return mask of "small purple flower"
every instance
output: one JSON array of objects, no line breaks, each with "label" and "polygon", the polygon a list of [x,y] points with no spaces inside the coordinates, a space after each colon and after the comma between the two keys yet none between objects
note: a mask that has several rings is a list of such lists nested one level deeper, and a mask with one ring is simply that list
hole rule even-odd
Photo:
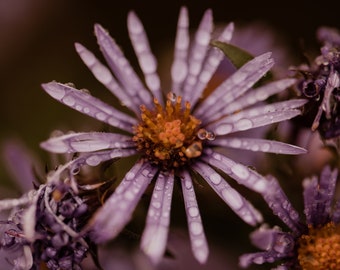
[{"label": "small purple flower", "polygon": [[251,234],[251,239],[254,245],[263,250],[262,252],[246,254],[242,255],[240,259],[240,266],[247,267],[253,263],[257,264],[270,263],[281,263],[276,269],[313,269],[317,270],[326,269],[340,269],[340,199],[334,199],[336,184],[338,173],[338,169],[331,170],[327,165],[323,170],[319,179],[315,176],[310,178],[306,178],[303,182],[303,190],[305,220],[301,219],[298,213],[293,207],[279,185],[276,179],[272,178],[271,183],[264,197],[268,204],[276,215],[289,227],[290,231],[286,232],[276,226],[272,228],[265,224]]},{"label": "small purple flower", "polygon": [[[91,225],[91,233],[95,242],[105,242],[117,236],[131,219],[134,211],[142,195],[150,184],[154,185],[145,227],[141,241],[141,248],[154,262],[158,262],[163,256],[166,246],[170,220],[170,212],[173,188],[175,183],[181,184],[193,254],[200,263],[206,262],[208,255],[208,247],[195,194],[192,178],[199,174],[224,201],[248,224],[255,225],[263,220],[260,213],[232,187],[228,184],[218,171],[225,173],[236,180],[240,184],[260,193],[265,192],[269,182],[255,171],[217,152],[215,148],[232,148],[293,155],[305,153],[304,149],[276,141],[238,136],[238,132],[245,131],[286,120],[301,114],[298,108],[304,104],[306,100],[299,99],[258,106],[252,106],[281,91],[295,83],[294,78],[272,82],[252,90],[253,85],[267,73],[274,64],[269,52],[254,58],[223,82],[205,99],[201,98],[204,90],[224,57],[223,53],[217,48],[209,46],[213,30],[212,10],[206,11],[193,39],[189,39],[189,26],[187,9],[182,7],[178,22],[173,64],[171,70],[172,85],[164,91],[170,91],[164,100],[160,79],[157,73],[157,62],[152,52],[142,24],[134,12],[129,13],[127,22],[130,38],[145,79],[146,88],[129,63],[116,43],[100,25],[95,24],[95,34],[102,53],[109,66],[110,70],[99,61],[92,53],[79,43],[75,44],[76,49],[83,61],[101,83],[105,86],[132,112],[133,116],[122,112],[93,97],[87,92],[75,89],[72,85],[53,82],[43,84],[44,90],[54,98],[66,105],[123,131],[125,135],[105,132],[73,133],[49,139],[41,144],[44,149],[58,153],[81,153],[63,168],[76,169],[83,165],[95,166],[104,161],[126,157],[138,154],[140,158],[127,173],[115,191],[93,218]],[[227,25],[217,39],[223,42],[229,42],[233,32],[233,23]]]},{"label": "small purple flower", "polygon": [[340,96],[340,33],[336,28],[320,27],[317,32],[317,38],[322,44],[320,51],[320,54],[307,65],[302,65],[296,68],[297,72],[297,77],[301,77],[297,84],[298,91],[306,98],[310,100],[306,107],[306,116],[312,116],[314,120],[311,127],[312,130],[318,130],[323,139],[328,140],[336,139],[340,134],[340,110],[339,108]]}]

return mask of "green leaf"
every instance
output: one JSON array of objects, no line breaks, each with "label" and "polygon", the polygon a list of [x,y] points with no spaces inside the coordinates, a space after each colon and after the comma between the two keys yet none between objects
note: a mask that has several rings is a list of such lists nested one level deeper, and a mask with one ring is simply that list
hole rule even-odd
[{"label": "green leaf", "polygon": [[254,58],[250,53],[238,47],[231,44],[226,43],[219,41],[212,41],[211,44],[216,47],[222,50],[223,52],[226,56],[237,69],[241,67],[246,63]]}]

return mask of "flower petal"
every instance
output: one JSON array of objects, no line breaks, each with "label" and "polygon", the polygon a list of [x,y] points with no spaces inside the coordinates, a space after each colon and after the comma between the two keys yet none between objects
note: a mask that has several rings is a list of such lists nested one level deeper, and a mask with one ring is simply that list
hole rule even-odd
[{"label": "flower petal", "polygon": [[[222,51],[215,47],[211,47],[208,52],[207,56],[204,61],[202,69],[198,76],[198,78],[195,86],[191,92],[186,92],[184,96],[183,100],[187,100],[190,101],[191,106],[194,107],[207,85],[210,80],[224,57],[224,55]],[[228,43],[231,40],[234,29],[234,24],[230,22],[219,36],[217,40]]]},{"label": "flower petal", "polygon": [[304,192],[303,192],[305,208],[304,210],[306,218],[307,224],[316,225],[324,224],[328,222],[328,220],[331,215],[331,206],[335,190],[336,183],[338,172],[337,170],[331,171],[330,167],[326,166],[323,170],[320,176],[319,181],[317,177],[307,178],[303,181]]},{"label": "flower petal", "polygon": [[190,175],[186,170],[181,173],[181,179],[182,191],[184,200],[187,219],[191,244],[191,248],[194,255],[197,260],[202,264],[206,262],[209,254],[209,250],[207,242],[205,235],[204,230],[194,189],[192,181]]},{"label": "flower petal", "polygon": [[43,89],[54,98],[64,104],[72,108],[90,116],[95,118],[100,121],[105,122],[112,126],[119,128],[128,132],[132,132],[132,126],[136,124],[137,120],[121,112],[106,104],[100,100],[81,90],[78,90],[66,84],[59,83],[55,82],[49,82],[51,83],[42,84]]},{"label": "flower petal", "polygon": [[197,162],[193,165],[193,169],[199,173],[207,182],[213,189],[230,207],[237,215],[247,223],[254,226],[258,223],[262,221],[262,217],[259,211],[254,208],[251,204],[234,189],[214,170],[209,166],[201,162]]},{"label": "flower petal", "polygon": [[172,86],[171,91],[178,95],[182,95],[181,88],[184,81],[187,76],[188,70],[188,65],[187,61],[189,44],[190,42],[189,31],[188,27],[189,27],[188,11],[185,7],[181,7],[179,18],[178,20],[176,36],[174,54],[174,58],[171,69]]},{"label": "flower petal", "polygon": [[252,263],[256,264],[271,263],[281,258],[289,256],[292,251],[294,247],[294,241],[293,236],[283,232],[277,228],[271,229],[265,227],[267,226],[262,226],[251,234],[251,238],[254,245],[259,247],[266,251],[262,252],[251,253],[242,255],[239,259],[239,263],[242,268],[249,267]]},{"label": "flower petal", "polygon": [[141,244],[141,248],[151,259],[154,263],[158,263],[161,259],[165,251],[167,241],[170,219],[170,213],[172,197],[172,193],[174,184],[174,175],[172,174],[167,175],[160,173],[156,181],[151,200],[148,212],[145,228],[142,235]]},{"label": "flower petal", "polygon": [[239,184],[243,185],[250,189],[263,194],[267,188],[269,183],[267,179],[253,170],[222,155],[211,150],[206,150],[204,155],[202,156],[202,160],[211,165],[221,170],[232,178],[236,180]]},{"label": "flower petal", "polygon": [[147,85],[151,91],[154,97],[158,99],[161,104],[163,99],[160,87],[160,79],[157,73],[157,61],[155,57],[152,53],[150,47],[144,28],[141,22],[135,13],[131,11],[128,15],[128,26],[129,34],[133,47],[138,59],[142,72],[144,73],[145,81]]},{"label": "flower petal", "polygon": [[98,43],[105,58],[108,64],[116,77],[123,86],[128,95],[132,98],[136,106],[143,104],[149,108],[153,107],[152,106],[152,99],[150,94],[141,81],[122,52],[113,39],[112,39],[107,31],[103,29],[103,27],[96,23],[95,28],[95,34],[97,38]]},{"label": "flower petal", "polygon": [[54,171],[52,175],[47,175],[47,181],[51,183],[58,182],[62,173],[69,171],[71,175],[77,174],[79,171],[81,166],[85,165],[92,166],[96,166],[103,162],[108,160],[112,160],[118,158],[130,156],[135,154],[138,152],[134,149],[114,149],[108,150],[88,153],[81,155],[78,157],[61,166],[55,171]]},{"label": "flower petal", "polygon": [[223,109],[226,105],[231,103],[237,98],[243,94],[253,86],[262,76],[266,74],[273,65],[274,63],[272,57],[270,59],[271,53],[266,53],[255,58],[244,65],[226,80],[210,94],[198,108],[195,112],[195,116],[203,121],[207,122],[208,118],[210,120],[215,119],[215,115],[219,110]]},{"label": "flower petal", "polygon": [[94,242],[98,243],[105,242],[116,237],[130,220],[134,210],[142,195],[144,193],[150,182],[155,176],[157,169],[146,162],[145,163],[139,162],[133,166],[131,170],[126,175],[115,191],[108,199],[102,207],[96,213],[90,224],[91,231],[90,233]]},{"label": "flower petal", "polygon": [[123,90],[111,73],[108,68],[104,65],[95,57],[93,53],[88,50],[82,45],[78,43],[75,43],[75,47],[77,52],[85,64],[90,70],[98,81],[100,82],[116,96],[122,104],[132,110],[135,114],[139,114],[140,110],[138,105],[136,102],[132,102],[133,98],[128,95],[125,90]]},{"label": "flower petal", "polygon": [[292,100],[281,102],[274,103],[269,105],[261,106],[238,112],[238,113],[230,115],[207,126],[206,128],[217,135],[224,135],[236,132],[241,131],[247,130],[290,119],[296,116],[301,114],[301,110],[297,109],[296,108],[306,103],[306,100],[300,99]]},{"label": "flower petal", "polygon": [[294,208],[290,202],[286,195],[280,186],[278,182],[274,177],[268,176],[269,184],[266,189],[263,195],[264,200],[267,202],[268,206],[272,209],[274,214],[278,216],[292,231],[299,234],[304,229],[304,225],[302,225],[298,212]]},{"label": "flower petal", "polygon": [[41,143],[40,146],[44,149],[56,153],[63,153],[86,152],[91,152],[100,150],[111,149],[116,149],[129,148],[134,146],[134,143],[131,138],[132,137],[119,134],[112,133],[96,132],[90,132],[88,133],[73,133],[64,135],[57,137],[53,137]]},{"label": "flower petal", "polygon": [[284,143],[277,141],[262,139],[258,139],[238,137],[219,137],[214,140],[210,143],[217,146],[228,147],[247,150],[253,151],[257,151],[271,153],[284,154],[295,155],[304,154],[308,151],[306,149],[293,145]]},{"label": "flower petal", "polygon": [[227,106],[226,106],[220,111],[218,115],[227,115],[235,112],[245,108],[258,102],[266,100],[268,97],[281,92],[296,82],[296,79],[283,79],[281,80],[275,81],[254,89],[250,92],[246,93],[235,100]]},{"label": "flower petal", "polygon": [[213,23],[212,10],[208,8],[205,12],[198,28],[196,32],[194,40],[192,42],[188,62],[188,74],[184,82],[182,92],[183,100],[186,101],[186,100],[191,101],[190,98],[202,69],[203,62],[206,56],[211,39],[211,35],[213,27]]}]

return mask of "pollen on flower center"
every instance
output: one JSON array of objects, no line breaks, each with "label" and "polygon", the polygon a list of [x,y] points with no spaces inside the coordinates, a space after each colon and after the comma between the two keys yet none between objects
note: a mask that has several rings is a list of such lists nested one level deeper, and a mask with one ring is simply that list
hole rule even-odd
[{"label": "pollen on flower center", "polygon": [[141,122],[133,128],[135,134],[133,138],[139,151],[149,160],[153,163],[159,165],[164,169],[176,168],[185,165],[191,159],[200,156],[202,152],[202,138],[198,137],[199,127],[201,121],[190,114],[190,103],[186,101],[183,107],[181,96],[176,97],[173,93],[169,93],[164,107],[160,104],[158,100],[154,98],[154,110],[149,110],[143,104],[141,107]]},{"label": "pollen on flower center", "polygon": [[308,235],[302,235],[299,240],[298,257],[299,263],[303,270],[320,270],[327,269],[340,270],[340,229],[339,225],[335,226],[334,222],[331,222],[320,228],[316,228],[310,227]]}]

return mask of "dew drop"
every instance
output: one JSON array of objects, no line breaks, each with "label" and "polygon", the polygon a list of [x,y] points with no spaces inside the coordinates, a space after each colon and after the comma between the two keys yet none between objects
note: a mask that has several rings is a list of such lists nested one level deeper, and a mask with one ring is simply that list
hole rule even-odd
[{"label": "dew drop", "polygon": [[128,190],[128,192],[127,190],[124,194],[124,196],[127,200],[131,200],[130,201],[134,199],[135,195],[134,197],[134,193]]},{"label": "dew drop", "polygon": [[171,102],[175,102],[177,97],[175,93],[171,92],[170,91],[167,95],[167,99],[171,101]]},{"label": "dew drop", "polygon": [[104,121],[106,117],[106,114],[102,112],[100,112],[96,114],[96,118],[101,121]]},{"label": "dew drop", "polygon": [[234,174],[241,179],[247,179],[249,176],[249,172],[243,165],[239,164],[235,164],[231,169]]},{"label": "dew drop", "polygon": [[260,148],[261,148],[261,151],[266,152],[270,150],[270,144],[269,143],[265,143],[263,144],[262,144]]},{"label": "dew drop", "polygon": [[86,159],[86,163],[90,166],[97,166],[100,162],[101,161],[99,157],[97,155],[93,155]]},{"label": "dew drop", "polygon": [[222,195],[224,199],[231,208],[235,209],[239,209],[242,207],[243,203],[242,198],[239,193],[232,189],[230,189],[226,188],[222,190]]},{"label": "dew drop", "polygon": [[69,106],[73,106],[75,103],[75,99],[71,96],[65,96],[62,100],[64,103],[65,104]]},{"label": "dew drop", "polygon": [[134,173],[130,171],[131,172],[127,172],[126,176],[125,174],[125,179],[129,181],[135,178],[135,173]]},{"label": "dew drop", "polygon": [[231,124],[229,124],[226,123],[219,125],[216,129],[215,131],[217,133],[215,134],[222,135],[226,134],[232,131],[233,127]]},{"label": "dew drop", "polygon": [[198,216],[199,212],[198,208],[195,206],[191,206],[193,207],[188,208],[188,213],[191,217],[195,217]]},{"label": "dew drop", "polygon": [[191,222],[190,226],[190,230],[192,234],[197,235],[201,234],[203,231],[202,224],[198,222]]},{"label": "dew drop", "polygon": [[206,137],[207,140],[212,141],[216,138],[215,134],[212,132],[207,132]]},{"label": "dew drop", "polygon": [[221,181],[222,180],[221,176],[217,173],[214,173],[209,176],[209,177],[212,183],[216,185],[218,185]]},{"label": "dew drop", "polygon": [[184,182],[185,186],[186,189],[191,189],[192,187],[192,182],[188,180],[185,180],[185,184]]},{"label": "dew drop", "polygon": [[200,129],[199,131],[198,129],[197,136],[198,138],[202,140],[205,140],[207,135],[207,131],[204,129]]},{"label": "dew drop", "polygon": [[252,128],[253,124],[251,120],[247,119],[241,119],[235,123],[235,127],[239,130],[246,130]]},{"label": "dew drop", "polygon": [[157,209],[159,209],[161,207],[161,203],[158,201],[156,201],[152,203],[152,206]]}]

